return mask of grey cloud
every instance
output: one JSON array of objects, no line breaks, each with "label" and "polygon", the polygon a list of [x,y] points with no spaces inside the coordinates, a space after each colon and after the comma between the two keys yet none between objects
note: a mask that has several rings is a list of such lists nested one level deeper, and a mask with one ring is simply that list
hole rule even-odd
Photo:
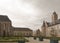
[{"label": "grey cloud", "polygon": [[[60,16],[59,14],[60,14],[60,0],[10,0],[8,1],[8,0],[6,0],[4,1],[4,0],[2,0],[0,1],[1,3],[0,3],[0,11],[1,13],[0,14],[6,15],[5,14],[9,16],[10,19],[12,20],[13,26],[19,26],[20,27],[20,26],[27,27],[34,29],[40,28],[41,25],[42,25],[43,20],[49,21],[50,22],[51,21],[51,16],[53,11],[56,11],[58,15]],[[31,7],[31,8],[34,11],[30,13],[25,13],[25,11],[24,11],[24,6],[26,7],[27,6],[28,9],[31,10],[29,9]],[[8,4],[7,3],[8,3]],[[27,5],[26,5],[27,4]],[[23,8],[22,8],[23,7]],[[25,9],[26,10],[26,9]],[[27,11],[28,12],[28,11]],[[59,18],[60,18],[60,17]]]}]

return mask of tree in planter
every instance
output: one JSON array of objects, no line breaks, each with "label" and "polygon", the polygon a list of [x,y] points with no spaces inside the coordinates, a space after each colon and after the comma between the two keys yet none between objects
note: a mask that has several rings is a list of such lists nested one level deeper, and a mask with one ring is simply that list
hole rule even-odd
[{"label": "tree in planter", "polygon": [[55,39],[57,35],[57,33],[55,29],[53,28],[52,27],[50,34],[53,39]]},{"label": "tree in planter", "polygon": [[19,36],[23,36],[22,35],[21,31],[19,34],[18,32]]},{"label": "tree in planter", "polygon": [[56,30],[53,28],[52,27],[51,33],[50,33],[52,37],[50,40],[50,43],[58,43],[57,34]]},{"label": "tree in planter", "polygon": [[21,33],[18,33],[18,34],[21,39],[21,40],[18,41],[18,43],[25,43],[25,39],[23,37],[23,33],[19,32]]},{"label": "tree in planter", "polygon": [[19,35],[19,37],[23,38],[23,33],[20,32]]},{"label": "tree in planter", "polygon": [[33,39],[36,40],[37,38],[36,34],[35,33]]}]

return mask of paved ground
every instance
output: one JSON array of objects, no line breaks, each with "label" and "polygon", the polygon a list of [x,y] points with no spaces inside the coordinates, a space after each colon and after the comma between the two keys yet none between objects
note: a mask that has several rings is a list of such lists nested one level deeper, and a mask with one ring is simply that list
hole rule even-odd
[{"label": "paved ground", "polygon": [[37,40],[35,40],[32,38],[26,38],[30,41],[25,43],[49,43],[51,41],[47,39],[44,39],[44,41],[39,41],[37,37]]},{"label": "paved ground", "polygon": [[[30,41],[25,43],[50,43],[50,40],[48,39],[44,39],[44,41],[41,41],[37,40],[39,39],[35,40],[32,38],[26,38]],[[58,42],[60,43],[60,41]]]}]

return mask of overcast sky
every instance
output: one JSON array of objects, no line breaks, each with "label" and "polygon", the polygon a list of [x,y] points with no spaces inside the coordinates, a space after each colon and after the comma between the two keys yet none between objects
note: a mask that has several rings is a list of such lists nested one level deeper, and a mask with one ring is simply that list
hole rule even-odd
[{"label": "overcast sky", "polygon": [[11,19],[12,23],[13,26],[16,27],[26,27],[30,28],[34,30],[39,28],[40,30],[41,25],[43,20],[47,21],[51,21],[51,16],[54,11],[56,11],[59,16],[60,16],[60,0],[0,0],[0,15],[6,15]]}]

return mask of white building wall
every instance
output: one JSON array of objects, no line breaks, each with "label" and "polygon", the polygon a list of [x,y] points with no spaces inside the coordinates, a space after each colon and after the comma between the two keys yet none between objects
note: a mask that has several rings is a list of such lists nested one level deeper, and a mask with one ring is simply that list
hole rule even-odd
[{"label": "white building wall", "polygon": [[56,33],[57,37],[60,37],[60,24],[52,26],[46,28],[46,37],[51,37],[50,31],[51,33],[51,31],[53,27],[55,31],[56,29]]},{"label": "white building wall", "polygon": [[50,32],[51,28],[50,30],[51,27],[47,27],[49,28],[46,28],[46,37],[50,37]]}]

